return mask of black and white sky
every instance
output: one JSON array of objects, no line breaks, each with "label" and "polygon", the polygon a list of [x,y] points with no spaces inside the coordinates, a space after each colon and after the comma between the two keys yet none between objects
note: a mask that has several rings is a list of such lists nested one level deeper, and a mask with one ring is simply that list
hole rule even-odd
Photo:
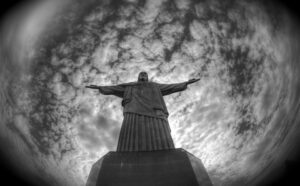
[{"label": "black and white sky", "polygon": [[105,0],[101,1],[91,0],[82,1],[74,0],[58,1],[24,1],[19,5],[7,7],[1,20],[0,67],[0,134],[2,155],[12,162],[11,169],[15,172],[19,171],[28,178],[46,181],[49,185],[80,186],[84,185],[92,164],[109,151],[115,150],[123,116],[120,98],[102,95],[95,91],[83,88],[88,84],[107,85],[136,81],[139,71],[147,71],[152,82],[175,83],[185,81],[191,78],[202,78],[199,82],[190,86],[186,91],[164,97],[170,114],[169,121],[176,147],[185,149],[201,159],[211,179],[215,186],[231,186],[256,185],[263,181],[272,181],[272,176],[284,167],[286,160],[298,160],[299,120],[300,73],[299,52],[299,22],[296,8],[292,1],[288,4],[277,1],[215,0]]}]

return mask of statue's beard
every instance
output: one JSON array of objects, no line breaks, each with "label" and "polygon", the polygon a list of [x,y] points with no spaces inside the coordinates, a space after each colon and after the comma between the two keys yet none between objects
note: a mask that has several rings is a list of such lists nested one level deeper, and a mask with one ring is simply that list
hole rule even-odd
[{"label": "statue's beard", "polygon": [[147,82],[148,80],[148,78],[140,77],[142,78],[138,78],[138,81],[141,82]]}]

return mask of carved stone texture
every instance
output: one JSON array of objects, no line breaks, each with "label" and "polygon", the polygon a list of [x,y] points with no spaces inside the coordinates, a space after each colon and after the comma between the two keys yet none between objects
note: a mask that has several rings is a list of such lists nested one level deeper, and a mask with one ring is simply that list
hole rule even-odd
[{"label": "carved stone texture", "polygon": [[172,150],[166,150],[147,152],[110,152],[107,154],[94,164],[87,182],[86,186],[212,186],[210,179],[201,161],[193,155],[182,149],[174,149]]}]

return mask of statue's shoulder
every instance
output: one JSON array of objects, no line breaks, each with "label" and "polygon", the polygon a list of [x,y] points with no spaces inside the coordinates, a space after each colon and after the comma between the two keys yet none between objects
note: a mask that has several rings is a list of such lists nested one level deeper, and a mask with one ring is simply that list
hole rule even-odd
[{"label": "statue's shoulder", "polygon": [[159,84],[155,82],[149,82],[150,86],[151,87],[155,89],[159,89]]},{"label": "statue's shoulder", "polygon": [[119,86],[124,86],[124,87],[128,86],[132,86],[137,85],[137,82],[131,82],[127,83],[119,84]]},{"label": "statue's shoulder", "polygon": [[159,83],[155,82],[149,82],[154,86],[159,86]]},{"label": "statue's shoulder", "polygon": [[144,84],[152,86],[157,86],[158,84],[158,83],[150,81],[146,83],[142,83]]},{"label": "statue's shoulder", "polygon": [[130,87],[138,86],[143,85],[159,86],[158,85],[158,83],[154,82],[140,83],[142,82],[131,82],[127,83],[119,84],[119,86]]}]

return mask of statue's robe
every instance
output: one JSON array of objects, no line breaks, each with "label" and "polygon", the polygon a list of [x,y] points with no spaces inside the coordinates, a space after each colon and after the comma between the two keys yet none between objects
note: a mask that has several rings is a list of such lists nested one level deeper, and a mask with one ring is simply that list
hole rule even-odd
[{"label": "statue's robe", "polygon": [[107,95],[114,95],[123,98],[122,102],[124,117],[118,143],[117,151],[151,151],[156,150],[171,149],[175,148],[171,137],[169,124],[167,119],[169,114],[166,105],[162,96],[185,90],[187,87],[187,82],[172,84],[160,84],[152,82],[134,82],[132,83],[121,84],[114,86],[100,86],[99,89],[100,93]]}]

